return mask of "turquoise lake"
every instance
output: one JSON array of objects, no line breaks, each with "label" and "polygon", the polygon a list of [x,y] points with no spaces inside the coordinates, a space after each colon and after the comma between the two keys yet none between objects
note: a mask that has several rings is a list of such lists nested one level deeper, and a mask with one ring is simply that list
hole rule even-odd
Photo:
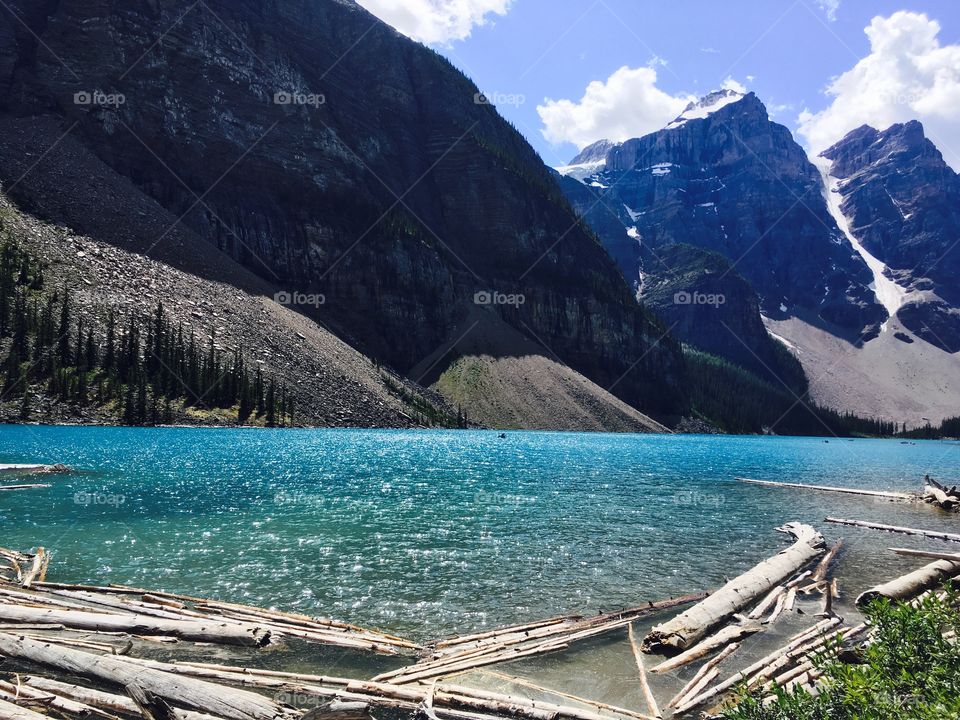
[{"label": "turquoise lake", "polygon": [[716,586],[785,546],[789,539],[773,529],[791,519],[812,523],[830,539],[847,538],[839,572],[845,598],[879,580],[917,566],[918,561],[894,557],[887,547],[922,545],[907,537],[824,524],[826,515],[957,531],[960,520],[923,506],[905,506],[862,498],[736,484],[735,476],[880,489],[917,490],[925,473],[950,482],[960,478],[960,443],[850,440],[791,438],[624,435],[509,432],[504,440],[492,432],[305,430],[301,431],[16,427],[0,427],[0,462],[65,462],[78,472],[50,478],[49,489],[0,493],[0,545],[23,550],[42,545],[54,553],[48,579],[73,582],[120,583],[298,610],[409,635],[418,639],[566,613],[605,611]]}]

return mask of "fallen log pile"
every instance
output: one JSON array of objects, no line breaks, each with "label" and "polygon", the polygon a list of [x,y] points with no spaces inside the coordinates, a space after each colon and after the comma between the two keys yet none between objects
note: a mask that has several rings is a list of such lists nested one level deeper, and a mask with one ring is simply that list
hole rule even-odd
[{"label": "fallen log pile", "polygon": [[418,663],[377,676],[374,680],[391,682],[400,685],[426,681],[518,659],[540,655],[565,649],[574,642],[620,629],[625,629],[636,620],[654,613],[702,600],[708,594],[701,593],[657,602],[651,602],[636,608],[586,618],[579,616],[558,617],[525,625],[513,626],[477,634],[446,639],[435,643],[429,657]]},{"label": "fallen log pile", "polygon": [[[745,668],[731,674],[723,681],[708,687],[719,675],[717,667],[736,651],[738,644],[732,643],[704,665],[668,705],[678,717],[704,707],[708,708],[706,714],[712,716],[728,703],[741,688],[761,692],[771,700],[775,686],[790,691],[799,688],[815,693],[822,674],[819,658],[829,657],[848,642],[867,643],[873,631],[865,622],[852,627],[843,623],[841,618],[832,615],[788,639],[787,643]],[[960,562],[949,566],[934,563],[865,593],[856,600],[860,607],[878,596],[897,600],[917,602],[926,595],[933,593],[945,598],[945,593],[937,589],[944,580],[960,581]],[[813,578],[820,576],[820,569],[829,566],[825,557]],[[930,553],[912,553],[926,556]]]},{"label": "fallen log pile", "polygon": [[[376,710],[398,711],[437,720],[655,720],[652,716],[535,686],[539,696],[556,698],[550,702],[466,687],[444,678],[467,667],[480,667],[567,647],[570,643],[629,625],[635,618],[704,598],[700,594],[593,617],[564,617],[442,641],[427,649],[401,638],[330,620],[132,587],[77,585],[45,581],[48,556],[43,550],[27,554],[0,548],[0,559],[7,564],[0,585],[0,653],[7,669],[21,671],[0,674],[0,703],[0,718],[40,717],[169,720],[299,720],[308,714],[292,705],[310,706],[309,718],[335,717],[341,720],[363,720]],[[444,668],[430,666],[422,678],[409,679],[413,665],[400,672],[397,680],[363,680],[247,667],[155,659],[149,648],[182,646],[195,658],[200,647],[217,645],[243,653],[258,652],[290,640],[395,656],[429,653],[447,656]]]},{"label": "fallen log pile", "polygon": [[[116,720],[369,720],[379,710],[433,720],[655,720],[666,716],[681,717],[701,709],[714,712],[744,686],[770,695],[776,687],[815,690],[821,676],[814,658],[838,643],[869,638],[869,626],[847,624],[832,611],[838,583],[830,572],[842,544],[828,548],[822,535],[811,526],[791,522],[777,529],[794,537],[793,545],[732,580],[712,594],[699,593],[591,617],[563,616],[439,640],[424,646],[384,633],[326,619],[132,587],[64,584],[46,581],[49,554],[0,550],[0,656],[6,659],[0,678],[0,718],[100,718]],[[561,651],[579,641],[617,631],[630,641],[646,710],[620,708],[496,672],[490,666]],[[245,657],[293,642],[347,649],[393,657],[415,656],[416,662],[379,674],[370,680],[263,668],[260,661],[233,665],[196,662],[205,646],[218,645],[233,656]],[[960,576],[960,555],[910,551],[939,561],[864,594],[907,600],[935,591],[940,580]],[[803,615],[816,620],[784,641],[766,641],[780,646],[755,662],[733,665],[753,636],[786,635],[778,621],[789,615],[796,624]],[[692,604],[673,619],[655,626],[639,644],[633,624],[654,614]],[[511,694],[466,686],[467,674],[498,679],[521,689]],[[697,662],[701,665],[671,687],[669,703],[661,677]],[[823,595],[822,612],[810,611],[808,595]],[[643,653],[668,655],[647,666]],[[172,659],[171,653],[181,647],[189,659]]]},{"label": "fallen log pile", "polygon": [[[796,541],[791,547],[768,559],[731,581],[709,597],[670,621],[652,629],[643,642],[644,651],[673,653],[686,651],[707,636],[708,632],[769,593],[825,552],[825,539],[813,527],[799,523],[788,523],[777,530],[792,535]],[[784,599],[791,597],[789,590]]]}]

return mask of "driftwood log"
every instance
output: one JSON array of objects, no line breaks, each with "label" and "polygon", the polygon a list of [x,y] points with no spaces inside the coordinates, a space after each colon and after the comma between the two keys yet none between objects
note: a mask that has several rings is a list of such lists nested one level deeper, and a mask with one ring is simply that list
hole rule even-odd
[{"label": "driftwood log", "polygon": [[0,699],[0,717],[3,720],[49,720],[48,716],[20,706],[4,700]]},{"label": "driftwood log", "polygon": [[261,695],[210,683],[192,678],[172,675],[110,656],[97,656],[89,653],[52,645],[0,632],[0,655],[54,669],[72,676],[82,677],[120,687],[136,685],[170,702],[230,720],[272,720],[297,718],[300,714]]},{"label": "driftwood log", "polygon": [[754,621],[748,621],[742,624],[735,624],[727,626],[715,634],[680,654],[657,665],[650,670],[655,673],[663,673],[679,668],[706,656],[719,648],[727,646],[732,643],[762,630],[762,625]]},{"label": "driftwood log", "polygon": [[892,600],[904,600],[912,598],[938,585],[944,581],[960,574],[960,561],[942,560],[936,561],[905,575],[867,590],[856,599],[857,607],[864,607],[877,598],[886,598]]},{"label": "driftwood log", "polygon": [[679,653],[690,648],[705,638],[712,629],[772,590],[824,553],[825,541],[822,535],[811,526],[794,522],[781,527],[777,530],[791,535],[797,540],[791,547],[760,563],[747,572],[732,580],[710,596],[668,622],[654,627],[644,639],[643,648],[645,652]]},{"label": "driftwood log", "polygon": [[0,604],[0,621],[16,623],[48,623],[59,624],[69,628],[94,631],[117,632],[148,636],[154,635],[175,637],[196,642],[207,642],[250,647],[262,647],[270,642],[270,632],[257,627],[220,623],[212,620],[200,621],[183,621],[167,620],[145,615],[125,614],[114,614],[31,607],[19,605]]},{"label": "driftwood log", "polygon": [[835,524],[889,532],[893,533],[925,537],[947,541],[960,543],[960,534],[926,530],[861,521],[827,517],[826,522]]},{"label": "driftwood log", "polygon": [[814,485],[798,483],[790,483],[742,478],[735,479],[742,483],[771,487],[798,489],[856,495],[884,498],[891,501],[907,502],[916,500],[917,496],[913,494],[891,491],[877,491],[838,487]]},{"label": "driftwood log", "polygon": [[[118,695],[69,683],[54,680],[37,675],[27,675],[19,678],[23,686],[43,691],[56,696],[69,699],[109,714],[117,713],[135,716],[141,712],[136,703],[127,696]],[[181,720],[217,720],[214,716],[187,710],[178,710]]]}]

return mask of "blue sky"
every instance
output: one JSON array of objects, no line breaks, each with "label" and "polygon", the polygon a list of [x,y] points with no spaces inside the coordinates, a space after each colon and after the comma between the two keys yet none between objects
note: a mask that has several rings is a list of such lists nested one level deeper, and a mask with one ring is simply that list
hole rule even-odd
[{"label": "blue sky", "polygon": [[[619,68],[649,68],[656,72],[655,89],[678,101],[688,95],[701,95],[718,88],[730,77],[758,94],[779,121],[796,131],[800,112],[806,109],[814,113],[832,111],[809,135],[827,137],[852,123],[875,118],[877,125],[927,113],[936,125],[942,144],[960,146],[960,130],[953,140],[954,115],[960,115],[960,105],[949,103],[960,96],[960,51],[947,47],[960,45],[960,3],[952,0],[680,0],[465,0],[477,6],[476,14],[447,35],[470,35],[430,43],[499,101],[497,109],[517,126],[550,165],[563,164],[577,152],[577,146],[567,139],[546,140],[539,107],[548,99],[579,103],[591,81],[605,83]],[[888,42],[869,38],[864,31],[874,18],[890,18],[901,9],[923,14],[940,24],[936,42],[951,53],[933,52],[926,38],[903,45],[900,34],[926,35],[922,24],[904,28],[903,16],[880,34],[894,38]],[[899,68],[897,82],[887,88],[888,64],[900,65],[899,55],[922,55],[933,53],[941,69],[924,79]],[[634,79],[624,84],[614,102],[648,105],[649,73],[644,81]],[[406,11],[420,14],[419,23],[430,13],[441,12],[446,0],[409,0]],[[398,27],[412,21],[389,15],[391,0],[359,0],[363,4]],[[872,97],[890,94],[890,102],[867,111],[857,93],[872,82]],[[614,93],[612,87],[597,97],[594,112],[607,115],[626,112],[623,108],[604,106]],[[859,62],[863,65],[833,97],[824,93],[832,78],[853,72]],[[938,79],[945,72],[952,77],[946,89]],[[432,31],[398,28],[414,36]],[[830,108],[840,96],[846,108]],[[647,131],[646,120],[630,120]],[[579,137],[590,136],[589,128],[581,128]],[[599,119],[599,127],[607,127],[609,119]]]}]

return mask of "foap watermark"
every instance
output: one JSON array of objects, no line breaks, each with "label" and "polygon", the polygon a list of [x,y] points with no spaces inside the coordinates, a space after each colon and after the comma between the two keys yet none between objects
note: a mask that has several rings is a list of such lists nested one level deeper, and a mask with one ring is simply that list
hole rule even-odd
[{"label": "foap watermark", "polygon": [[518,107],[526,102],[525,95],[517,93],[511,93],[493,92],[489,93],[479,92],[474,95],[474,103],[478,105],[509,106],[513,106]]},{"label": "foap watermark", "polygon": [[281,305],[288,306],[299,306],[320,307],[326,303],[326,299],[325,295],[318,293],[311,294],[299,292],[280,291],[274,295],[274,301]]},{"label": "foap watermark", "polygon": [[87,491],[78,491],[74,493],[73,500],[75,505],[86,507],[95,506],[101,506],[118,507],[126,503],[126,497],[122,494]]},{"label": "foap watermark", "polygon": [[305,710],[322,707],[329,702],[329,698],[318,697],[318,696],[300,692],[282,691],[274,695],[274,701],[282,705],[286,705]]},{"label": "foap watermark", "polygon": [[675,305],[682,306],[708,306],[718,308],[726,303],[726,298],[724,294],[681,291],[675,294],[673,300]]},{"label": "foap watermark", "polygon": [[306,106],[318,108],[326,104],[326,98],[324,94],[316,93],[307,93],[296,91],[289,91],[281,90],[274,93],[273,100],[274,104],[284,106]]},{"label": "foap watermark", "polygon": [[708,493],[690,490],[676,492],[673,499],[675,505],[721,507],[726,501],[726,496],[716,493]]},{"label": "foap watermark", "polygon": [[537,498],[533,496],[528,496],[494,492],[480,491],[475,495],[474,499],[477,504],[490,505],[500,507],[530,505],[537,503]]},{"label": "foap watermark", "polygon": [[474,304],[482,306],[508,306],[521,307],[525,302],[525,296],[522,294],[510,294],[494,291],[483,290],[474,293]]},{"label": "foap watermark", "polygon": [[306,493],[306,492],[282,490],[274,494],[274,503],[280,505],[315,505],[320,503],[323,499],[315,495]]},{"label": "foap watermark", "polygon": [[73,299],[82,304],[122,305],[133,301],[127,294],[105,290],[78,290],[73,293]]},{"label": "foap watermark", "polygon": [[74,104],[80,106],[120,107],[126,103],[125,95],[121,93],[106,93],[98,89],[89,91],[85,90],[76,92],[73,97]]},{"label": "foap watermark", "polygon": [[892,92],[881,93],[880,96],[885,105],[896,105],[912,107],[927,97],[922,93],[918,93],[906,91]]}]

